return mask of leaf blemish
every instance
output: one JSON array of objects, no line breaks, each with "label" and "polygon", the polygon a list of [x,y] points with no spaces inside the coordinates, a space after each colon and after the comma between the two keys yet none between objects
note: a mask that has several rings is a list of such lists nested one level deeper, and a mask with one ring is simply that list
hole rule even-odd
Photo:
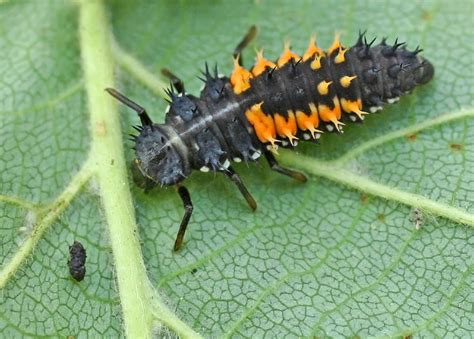
[{"label": "leaf blemish", "polygon": [[421,14],[421,19],[425,21],[430,21],[432,18],[432,13],[430,11],[424,10],[423,10]]},{"label": "leaf blemish", "polygon": [[464,145],[463,144],[455,143],[451,143],[450,146],[451,149],[455,151],[462,151],[464,149]]},{"label": "leaf blemish", "polygon": [[107,134],[107,130],[105,120],[104,122],[103,120],[97,123],[96,124],[96,128],[95,128],[97,136],[105,136]]},{"label": "leaf blemish", "polygon": [[362,204],[366,204],[367,203],[369,199],[368,195],[364,194],[360,194],[360,200]]}]

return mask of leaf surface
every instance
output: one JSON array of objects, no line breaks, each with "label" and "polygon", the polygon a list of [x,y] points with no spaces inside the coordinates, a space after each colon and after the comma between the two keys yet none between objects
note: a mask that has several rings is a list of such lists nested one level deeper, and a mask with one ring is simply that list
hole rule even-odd
[{"label": "leaf surface", "polygon": [[[197,77],[205,62],[218,63],[222,74],[229,74],[232,66],[231,52],[252,23],[259,27],[259,35],[243,55],[246,64],[251,65],[255,48],[264,48],[268,57],[277,58],[285,39],[291,39],[294,51],[304,51],[310,34],[317,33],[319,45],[329,46],[335,31],[340,31],[347,46],[354,42],[359,29],[367,29],[369,35],[407,41],[411,50],[419,43],[437,71],[433,81],[378,114],[367,117],[364,124],[347,125],[343,135],[324,135],[319,145],[302,145],[296,154],[282,153],[281,162],[306,169],[311,179],[303,186],[270,171],[265,164],[235,166],[259,204],[256,213],[250,212],[233,185],[218,175],[195,173],[187,181],[195,208],[181,252],[170,251],[184,210],[173,189],[157,189],[146,195],[131,184],[133,197],[141,250],[152,291],[162,302],[147,301],[156,321],[142,320],[145,333],[157,330],[157,319],[182,336],[200,334],[206,337],[347,336],[395,337],[404,335],[465,337],[472,332],[474,189],[474,83],[472,2],[425,1],[414,4],[404,1],[191,2],[163,3],[116,1],[107,3],[111,26],[97,21],[96,26],[109,28],[117,43],[109,67],[116,63],[116,87],[148,109],[155,121],[163,120],[166,103],[158,96],[160,68],[167,67],[184,79],[187,91],[197,95],[201,85]],[[121,228],[111,226],[104,182],[97,167],[87,168],[99,143],[96,126],[91,124],[91,98],[100,95],[90,91],[90,76],[84,74],[80,56],[84,51],[83,29],[96,28],[81,26],[77,4],[54,1],[0,4],[0,74],[2,79],[0,109],[0,255],[3,264],[0,279],[4,283],[0,299],[0,329],[5,336],[120,336],[129,330],[123,289],[117,241]],[[67,271],[68,246],[79,239],[87,249],[87,275],[82,283],[73,282]],[[126,161],[134,157],[126,136],[138,120],[131,110],[120,107]],[[7,266],[39,229],[44,230],[30,246],[31,253],[16,263],[14,275],[5,276]],[[413,209],[422,206],[423,224],[418,231],[412,218]]]}]

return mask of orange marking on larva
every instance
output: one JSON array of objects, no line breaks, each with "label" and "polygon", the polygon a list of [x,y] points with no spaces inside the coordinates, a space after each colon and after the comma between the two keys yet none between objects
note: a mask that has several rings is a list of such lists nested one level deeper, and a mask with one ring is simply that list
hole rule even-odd
[{"label": "orange marking on larva", "polygon": [[354,100],[350,100],[342,98],[340,101],[342,107],[344,111],[348,112],[352,112],[356,110],[358,110],[362,108],[362,103],[361,99]]},{"label": "orange marking on larva", "polygon": [[292,145],[294,145],[293,140],[299,139],[295,135],[297,131],[297,125],[295,117],[293,111],[289,110],[288,113],[288,117],[286,118],[278,113],[274,114],[274,120],[276,131],[280,137],[287,137]]},{"label": "orange marking on larva", "polygon": [[280,140],[276,139],[275,125],[272,117],[264,113],[261,106],[262,106],[263,102],[260,103],[253,105],[250,109],[245,112],[246,117],[249,122],[254,128],[256,134],[259,140],[264,143],[269,142],[273,145]]},{"label": "orange marking on larva", "polygon": [[250,72],[244,68],[240,65],[239,64],[239,56],[237,56],[234,60],[234,69],[232,74],[230,78],[230,81],[233,87],[234,93],[239,94],[245,91],[250,88],[250,81],[249,81],[252,76],[251,72]]},{"label": "orange marking on larva", "polygon": [[363,115],[369,114],[368,113],[361,110],[362,106],[362,104],[361,99],[353,100],[347,100],[343,98],[340,101],[342,108],[345,112],[358,114],[357,115],[358,117],[363,120]]},{"label": "orange marking on larva", "polygon": [[337,55],[334,60],[336,64],[343,63],[345,60],[345,54],[348,50],[349,49],[344,49],[341,47]]},{"label": "orange marking on larva", "polygon": [[342,46],[340,42],[340,33],[336,33],[334,41],[331,46],[328,50],[327,54],[328,56],[332,54],[335,51],[341,48],[342,48]]},{"label": "orange marking on larva", "polygon": [[357,76],[344,76],[340,78],[340,83],[342,87],[347,88],[349,87],[352,81],[353,80],[357,78]]},{"label": "orange marking on larva", "polygon": [[316,39],[313,35],[311,38],[307,49],[303,56],[303,61],[306,61],[311,58],[316,54],[316,56],[324,55],[324,51],[320,48],[317,46]]},{"label": "orange marking on larva", "polygon": [[320,95],[327,95],[329,91],[329,85],[332,84],[332,81],[328,81],[330,82],[323,80],[325,81],[321,81],[317,86],[317,90]]},{"label": "orange marking on larva", "polygon": [[319,55],[311,62],[310,66],[313,70],[317,70],[321,68],[321,59],[325,56],[323,55]]},{"label": "orange marking on larva", "polygon": [[257,76],[264,72],[267,68],[274,68],[276,65],[272,62],[268,60],[263,57],[263,50],[261,50],[257,52],[257,54],[256,63],[252,70],[253,76]]},{"label": "orange marking on larva", "polygon": [[296,118],[298,125],[299,128],[304,131],[309,130],[311,133],[313,138],[317,137],[316,136],[316,133],[322,133],[322,131],[316,129],[316,128],[319,124],[319,118],[318,113],[316,107],[314,103],[310,103],[309,105],[311,112],[310,116],[301,111],[296,111]]},{"label": "orange marking on larva", "polygon": [[289,46],[289,42],[286,42],[284,47],[284,51],[283,53],[278,60],[277,63],[278,66],[281,67],[284,65],[292,59],[299,60],[300,58],[300,56],[290,50]]},{"label": "orange marking on larva", "polygon": [[341,113],[341,108],[339,102],[339,100],[336,95],[333,99],[334,108],[330,109],[327,105],[321,105],[323,104],[318,105],[318,109],[319,115],[321,119],[322,120],[326,122],[332,122],[337,130],[340,131],[340,126],[344,126],[345,124],[339,121],[341,117],[342,111]]}]

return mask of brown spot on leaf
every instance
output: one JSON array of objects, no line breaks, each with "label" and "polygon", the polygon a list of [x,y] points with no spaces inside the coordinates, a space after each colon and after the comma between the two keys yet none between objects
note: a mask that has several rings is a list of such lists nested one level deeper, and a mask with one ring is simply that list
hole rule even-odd
[{"label": "brown spot on leaf", "polygon": [[463,150],[464,146],[463,144],[455,143],[451,143],[450,146],[451,149],[455,151],[459,151]]},{"label": "brown spot on leaf", "polygon": [[360,200],[362,204],[366,204],[368,202],[369,198],[369,196],[363,193],[361,194],[360,195]]},{"label": "brown spot on leaf", "polygon": [[385,222],[385,214],[381,213],[377,215],[377,219],[382,222]]},{"label": "brown spot on leaf", "polygon": [[406,138],[410,141],[415,141],[417,137],[417,135],[415,134],[409,134],[411,135],[407,135]]},{"label": "brown spot on leaf", "polygon": [[426,10],[422,10],[421,15],[421,19],[425,21],[431,21],[432,17],[432,13],[431,12]]}]

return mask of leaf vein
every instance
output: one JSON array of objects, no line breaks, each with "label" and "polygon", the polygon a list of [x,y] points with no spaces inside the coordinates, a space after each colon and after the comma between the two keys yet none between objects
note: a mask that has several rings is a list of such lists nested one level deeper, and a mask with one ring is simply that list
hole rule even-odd
[{"label": "leaf vein", "polygon": [[113,86],[114,82],[111,46],[112,35],[109,29],[104,1],[92,1],[84,0],[79,3],[79,34],[85,85],[88,99],[92,137],[92,146],[90,157],[95,166],[105,216],[108,226],[121,302],[126,335],[130,337],[150,337],[156,319],[167,325],[181,337],[199,337],[199,335],[167,308],[150,283],[146,271],[137,234],[134,209],[130,192],[124,156],[119,114],[111,97],[104,92],[105,88]]},{"label": "leaf vein", "polygon": [[447,298],[447,299],[443,306],[433,313],[433,316],[429,318],[424,322],[414,328],[411,328],[398,333],[394,333],[386,336],[386,338],[392,338],[400,336],[406,335],[407,333],[412,334],[424,329],[431,330],[430,326],[444,314],[445,314],[449,307],[452,306],[451,304],[459,293],[465,288],[470,285],[466,284],[466,282],[469,277],[470,277],[474,270],[474,265],[470,265],[462,275],[458,283]]},{"label": "leaf vein", "polygon": [[140,61],[124,50],[120,46],[116,41],[112,41],[112,51],[114,58],[118,65],[119,65],[133,77],[140,82],[150,89],[157,95],[164,98],[168,98],[164,90],[164,89],[168,87],[167,83],[163,82],[156,76],[151,73]]},{"label": "leaf vein", "polygon": [[387,200],[397,201],[406,205],[419,208],[424,211],[452,220],[458,223],[474,226],[474,215],[462,209],[442,203],[433,200],[420,195],[405,191],[379,183],[348,170],[340,167],[332,162],[319,161],[302,155],[297,155],[287,151],[283,152],[282,157],[286,163],[297,164],[299,168],[317,176],[323,177],[328,179],[369,194],[380,197]]},{"label": "leaf vein", "polygon": [[279,279],[264,289],[253,305],[244,312],[237,321],[230,325],[229,329],[224,337],[229,339],[232,335],[243,322],[253,314],[266,297],[272,294],[280,287],[291,278],[296,277],[303,276],[307,274],[314,273],[328,261],[332,252],[338,249],[345,244],[352,234],[358,221],[360,220],[364,212],[368,207],[367,205],[363,205],[358,208],[357,214],[353,219],[350,226],[344,235],[335,246],[332,247],[327,250],[325,256],[316,264],[311,267],[307,270],[300,272],[290,272]]},{"label": "leaf vein", "polygon": [[40,207],[38,205],[17,197],[5,195],[0,194],[0,200],[9,204],[17,205],[25,209],[32,210],[36,210]]},{"label": "leaf vein", "polygon": [[325,311],[317,323],[313,327],[311,335],[316,335],[316,333],[319,328],[330,315],[336,312],[350,301],[359,295],[365,292],[369,291],[382,282],[382,281],[396,266],[399,263],[402,256],[405,253],[406,249],[411,242],[415,236],[416,232],[412,232],[402,244],[400,248],[393,258],[390,263],[386,268],[382,270],[375,280],[371,283],[350,294],[350,295],[332,309]]},{"label": "leaf vein", "polygon": [[19,247],[15,254],[4,264],[0,273],[0,289],[4,287],[11,277],[13,276],[20,266],[30,254],[44,233],[64,210],[70,203],[77,194],[88,181],[92,174],[91,162],[86,162],[78,173],[74,176],[69,184],[53,203],[44,207],[39,214],[39,219],[30,234]]},{"label": "leaf vein", "polygon": [[49,99],[43,102],[37,104],[33,106],[22,109],[15,111],[8,111],[0,112],[0,115],[22,115],[27,113],[32,112],[38,111],[47,108],[51,108],[57,105],[68,98],[72,96],[78,92],[83,88],[83,82],[84,81],[80,80],[70,87],[60,93],[56,96]]},{"label": "leaf vein", "polygon": [[[231,240],[219,248],[214,250],[209,254],[200,258],[199,260],[191,264],[185,266],[163,277],[158,284],[158,289],[172,279],[178,276],[183,273],[188,272],[194,268],[198,268],[209,262],[225,251],[240,243],[244,239],[248,236],[254,234],[258,231],[262,229],[262,224],[256,224],[253,228],[248,228],[241,232],[235,237]],[[281,225],[285,225],[303,210],[306,205],[310,202],[307,198],[310,194],[310,190],[306,190],[301,200],[303,203],[297,205],[297,208],[293,209],[291,213],[280,223],[276,227]]]},{"label": "leaf vein", "polygon": [[427,129],[435,127],[457,120],[468,118],[474,118],[474,109],[463,109],[454,113],[444,114],[432,119],[401,129],[386,134],[370,140],[361,144],[337,158],[329,161],[331,164],[340,166],[362,154],[368,150],[397,139],[420,132]]}]

